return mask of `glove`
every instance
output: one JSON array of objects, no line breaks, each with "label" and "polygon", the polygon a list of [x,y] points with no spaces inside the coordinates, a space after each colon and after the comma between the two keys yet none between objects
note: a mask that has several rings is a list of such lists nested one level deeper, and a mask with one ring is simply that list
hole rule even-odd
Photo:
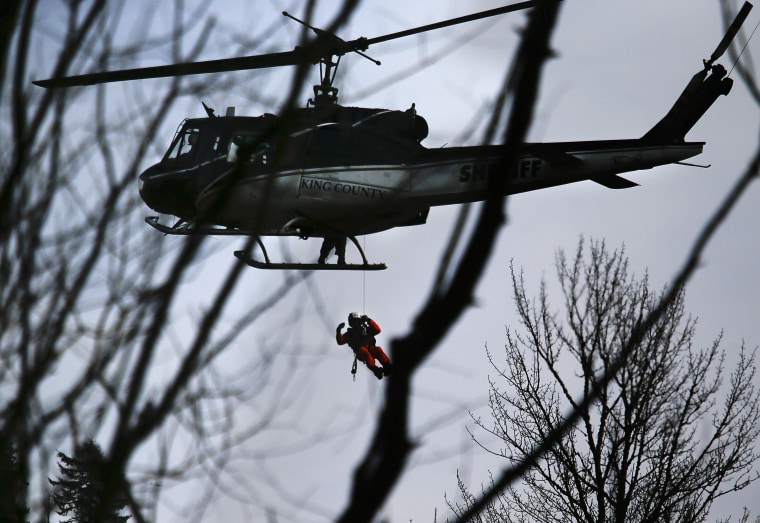
[{"label": "glove", "polygon": [[340,333],[344,327],[345,326],[345,322],[344,324],[343,322],[339,324],[336,329],[336,333]]}]

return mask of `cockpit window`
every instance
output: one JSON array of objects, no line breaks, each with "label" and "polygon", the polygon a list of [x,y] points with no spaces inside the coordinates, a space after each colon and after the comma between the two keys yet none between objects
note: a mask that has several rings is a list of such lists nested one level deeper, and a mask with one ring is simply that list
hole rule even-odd
[{"label": "cockpit window", "polygon": [[166,159],[185,159],[189,160],[196,151],[200,133],[200,129],[193,127],[185,127],[175,141],[170,150],[166,155]]},{"label": "cockpit window", "polygon": [[227,161],[233,163],[240,161],[251,163],[267,164],[267,155],[269,144],[260,140],[259,136],[253,133],[236,133],[233,137],[229,144],[228,148]]}]

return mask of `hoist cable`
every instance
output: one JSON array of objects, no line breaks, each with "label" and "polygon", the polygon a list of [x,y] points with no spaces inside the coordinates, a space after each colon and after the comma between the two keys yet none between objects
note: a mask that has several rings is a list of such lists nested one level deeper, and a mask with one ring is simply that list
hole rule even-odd
[{"label": "hoist cable", "polygon": [[744,44],[737,56],[737,57],[730,70],[727,76],[730,76],[737,64],[738,64],[739,60],[746,49],[748,47],[749,43],[760,25],[760,21],[759,21]]}]

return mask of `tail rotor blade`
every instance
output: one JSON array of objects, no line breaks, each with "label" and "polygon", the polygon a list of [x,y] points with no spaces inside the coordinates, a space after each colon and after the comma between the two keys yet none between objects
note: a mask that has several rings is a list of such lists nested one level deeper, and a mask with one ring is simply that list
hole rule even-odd
[{"label": "tail rotor blade", "polygon": [[709,62],[711,64],[722,56],[728,48],[744,22],[753,6],[750,2],[746,1],[743,5],[741,9],[732,22],[723,38],[711,56]]}]

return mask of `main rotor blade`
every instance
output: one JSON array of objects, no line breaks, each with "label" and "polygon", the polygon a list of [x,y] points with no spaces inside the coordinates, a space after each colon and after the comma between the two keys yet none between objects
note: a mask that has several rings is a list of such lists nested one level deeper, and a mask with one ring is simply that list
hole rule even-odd
[{"label": "main rotor blade", "polygon": [[709,63],[712,63],[723,55],[728,48],[744,22],[753,6],[750,2],[746,1],[745,2],[739,12],[734,19],[720,43],[710,57]]},{"label": "main rotor blade", "polygon": [[45,88],[62,88],[134,80],[257,69],[312,63],[316,63],[323,59],[348,53],[364,51],[370,45],[420,33],[533,7],[537,1],[530,0],[492,9],[370,39],[363,37],[347,42],[337,37],[330,38],[331,35],[321,36],[311,43],[303,47],[297,47],[291,51],[243,57],[166,65],[103,72],[33,81],[35,85]]},{"label": "main rotor blade", "polygon": [[298,64],[311,61],[306,53],[297,48],[293,51],[224,59],[195,62],[190,62],[160,66],[111,71],[33,81],[35,85],[46,88],[58,88],[89,85],[132,80],[168,77],[264,68]]},{"label": "main rotor blade", "polygon": [[[367,46],[374,44],[433,30],[477,20],[520,10],[531,8],[535,6],[536,2],[535,0],[525,1],[493,9],[430,24],[416,28],[402,31],[369,39],[365,42]],[[348,43],[350,44],[359,41],[355,40]]]}]

